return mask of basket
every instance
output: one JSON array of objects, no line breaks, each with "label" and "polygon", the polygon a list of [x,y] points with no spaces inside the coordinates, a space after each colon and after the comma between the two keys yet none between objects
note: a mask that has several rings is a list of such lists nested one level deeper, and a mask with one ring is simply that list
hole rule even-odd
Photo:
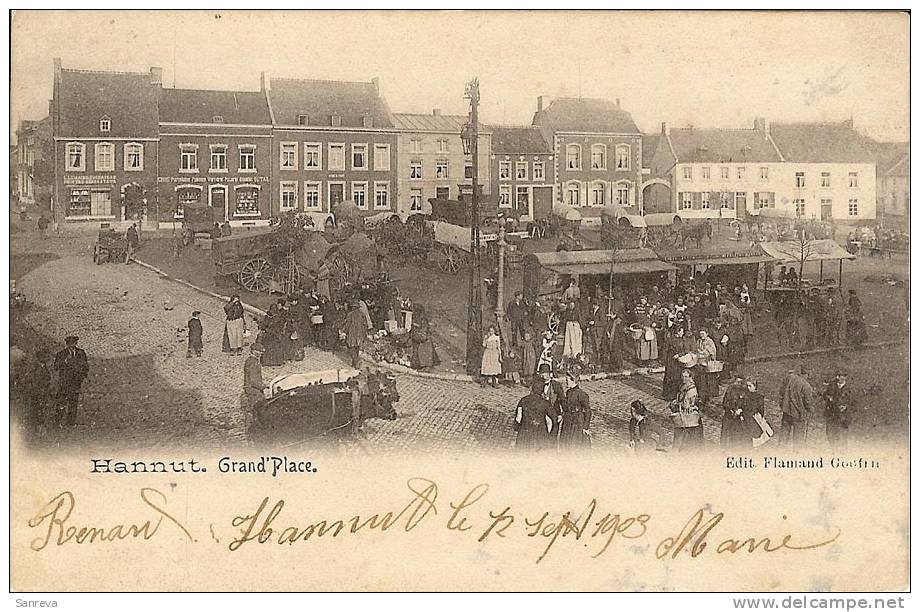
[{"label": "basket", "polygon": [[628,327],[628,330],[633,340],[643,340],[645,333],[644,329],[633,324]]},{"label": "basket", "polygon": [[686,428],[699,426],[701,422],[700,412],[695,409],[688,412],[686,411],[671,412],[670,417],[674,426],[678,428]]},{"label": "basket", "polygon": [[310,319],[312,324],[322,324],[324,320],[323,315],[319,314],[315,314],[317,315],[312,315]]},{"label": "basket", "polygon": [[678,357],[678,361],[685,367],[690,368],[695,366],[699,364],[698,357],[695,353],[690,352]]},{"label": "basket", "polygon": [[724,362],[714,360],[710,360],[705,366],[706,372],[711,373],[718,373],[723,371]]}]

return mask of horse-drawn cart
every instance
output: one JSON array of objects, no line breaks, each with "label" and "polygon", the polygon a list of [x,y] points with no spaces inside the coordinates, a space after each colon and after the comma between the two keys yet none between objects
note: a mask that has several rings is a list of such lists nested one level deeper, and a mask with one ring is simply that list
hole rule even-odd
[{"label": "horse-drawn cart", "polygon": [[94,244],[93,257],[93,261],[98,265],[108,262],[119,263],[128,263],[129,251],[127,238],[124,233],[118,232],[113,229],[103,229],[98,232],[96,244]]}]

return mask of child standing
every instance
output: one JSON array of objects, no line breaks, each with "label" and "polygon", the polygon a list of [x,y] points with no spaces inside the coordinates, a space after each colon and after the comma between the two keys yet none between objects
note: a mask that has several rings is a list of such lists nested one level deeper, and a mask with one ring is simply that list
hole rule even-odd
[{"label": "child standing", "polygon": [[520,361],[518,357],[519,353],[518,349],[513,348],[509,348],[502,365],[503,365],[505,384],[509,385],[520,384],[521,380],[520,373],[519,374]]},{"label": "child standing", "polygon": [[194,351],[195,357],[201,357],[203,348],[203,330],[200,318],[200,311],[193,311],[190,319],[187,324],[188,332],[188,348],[186,357],[190,358]]}]

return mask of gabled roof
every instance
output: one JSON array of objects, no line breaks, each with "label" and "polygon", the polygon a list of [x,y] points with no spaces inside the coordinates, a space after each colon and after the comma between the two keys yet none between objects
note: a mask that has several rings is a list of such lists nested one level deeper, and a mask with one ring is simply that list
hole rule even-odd
[{"label": "gabled roof", "polygon": [[642,134],[642,164],[643,168],[649,168],[652,160],[657,150],[661,137],[661,133],[657,133],[653,134]]},{"label": "gabled roof", "polygon": [[542,132],[539,128],[531,126],[510,126],[494,125],[490,127],[492,134],[492,151],[497,154],[520,154],[529,155],[552,154],[552,148],[545,139]]},{"label": "gabled roof", "polygon": [[365,116],[374,128],[393,128],[393,120],[385,101],[379,94],[376,84],[372,82],[353,82],[318,80],[307,80],[271,78],[269,95],[276,125],[299,126],[299,115],[307,115],[308,126],[331,127],[333,114],[341,117],[341,127],[365,127]]},{"label": "gabled roof", "polygon": [[[157,93],[159,86],[152,83],[151,73],[104,72],[62,69],[60,73],[60,80],[55,99],[58,116],[56,137],[91,137],[104,136],[128,138],[133,137],[156,137],[158,132]],[[110,118],[110,131],[103,134],[99,132],[99,120],[104,117]]]},{"label": "gabled roof", "polygon": [[641,134],[629,113],[619,107],[617,103],[603,99],[581,98],[556,98],[544,109],[535,113],[533,120],[533,125],[547,126],[555,131],[570,132]]},{"label": "gabled roof", "polygon": [[853,129],[852,120],[839,123],[775,123],[770,126],[773,139],[786,161],[809,163],[871,163],[876,160],[864,144],[864,139]]},{"label": "gabled roof", "polygon": [[[405,131],[436,132],[449,133],[459,135],[462,126],[466,124],[468,119],[466,116],[456,115],[398,113],[392,113],[394,124],[397,129]],[[484,132],[484,126],[480,125],[480,132]]]},{"label": "gabled roof", "polygon": [[877,167],[877,175],[881,176],[886,174],[909,175],[910,146],[908,142],[880,142],[866,138],[864,144],[874,156]]},{"label": "gabled roof", "polygon": [[[160,122],[215,123],[255,125],[270,125],[271,121],[267,101],[264,92],[178,89],[161,89],[159,100]],[[222,121],[214,122],[215,115],[221,117]]]},{"label": "gabled roof", "polygon": [[733,129],[711,128],[704,129],[690,128],[671,128],[669,138],[679,163],[761,162],[777,162],[782,161],[773,144],[762,131],[754,129]]}]

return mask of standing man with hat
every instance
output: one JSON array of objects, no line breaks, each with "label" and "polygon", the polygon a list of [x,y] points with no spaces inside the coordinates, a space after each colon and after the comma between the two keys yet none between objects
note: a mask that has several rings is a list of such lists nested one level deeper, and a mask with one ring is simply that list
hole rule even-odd
[{"label": "standing man with hat", "polygon": [[250,423],[258,406],[265,399],[264,392],[269,386],[263,381],[261,359],[264,349],[261,344],[256,343],[250,346],[250,356],[244,361],[244,379],[241,397],[241,406],[245,420]]},{"label": "standing man with hat", "polygon": [[58,425],[75,425],[80,391],[82,384],[88,373],[88,359],[84,350],[77,347],[78,337],[71,335],[65,338],[65,348],[57,353],[54,360],[54,369],[57,373],[59,378],[59,385],[57,395],[55,420]]},{"label": "standing man with hat", "polygon": [[853,400],[853,395],[850,388],[847,384],[847,372],[838,370],[833,381],[829,383],[824,391],[826,433],[828,441],[833,450],[846,450],[849,435],[848,431],[852,420]]}]

